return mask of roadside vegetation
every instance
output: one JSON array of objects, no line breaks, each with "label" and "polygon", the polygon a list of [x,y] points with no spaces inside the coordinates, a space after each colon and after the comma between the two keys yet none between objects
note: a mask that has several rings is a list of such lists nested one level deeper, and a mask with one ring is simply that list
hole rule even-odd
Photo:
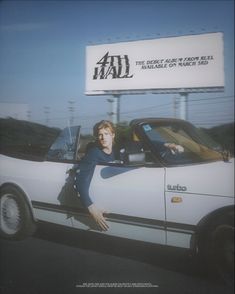
[{"label": "roadside vegetation", "polygon": [[44,155],[47,151],[58,135],[60,131],[59,129],[49,127],[39,124],[26,121],[8,118],[6,119],[0,119],[0,152],[4,154],[10,154],[15,155],[20,154],[31,155],[40,157]]}]

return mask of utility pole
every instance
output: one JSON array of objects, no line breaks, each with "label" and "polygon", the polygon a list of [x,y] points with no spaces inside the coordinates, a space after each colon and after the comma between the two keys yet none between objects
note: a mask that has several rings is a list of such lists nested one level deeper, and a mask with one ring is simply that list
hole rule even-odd
[{"label": "utility pole", "polygon": [[44,108],[44,112],[46,119],[45,120],[45,124],[48,125],[49,125],[49,121],[50,107],[46,106]]},{"label": "utility pole", "polygon": [[31,117],[31,111],[29,109],[27,112],[27,120],[30,121]]},{"label": "utility pole", "polygon": [[75,101],[71,100],[68,101],[69,105],[68,108],[70,115],[69,122],[70,120],[70,125],[71,127],[74,123],[74,112],[75,108],[74,105]]}]

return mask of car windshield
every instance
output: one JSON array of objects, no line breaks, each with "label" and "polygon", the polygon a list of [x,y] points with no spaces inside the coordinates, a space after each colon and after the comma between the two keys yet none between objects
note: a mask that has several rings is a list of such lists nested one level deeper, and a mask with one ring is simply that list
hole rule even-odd
[{"label": "car windshield", "polygon": [[76,151],[76,146],[78,138],[80,127],[81,126],[74,126],[72,127],[68,127],[63,130],[50,148],[48,153],[47,156],[47,160],[54,160],[58,161],[63,160],[73,160],[75,159]]},{"label": "car windshield", "polygon": [[160,122],[156,123],[150,123],[142,125],[142,129],[150,142],[157,156],[164,160],[168,165],[187,164],[203,162],[222,160],[223,158],[221,154],[222,148],[215,142],[205,133],[200,129],[198,129],[189,123],[183,122]]}]

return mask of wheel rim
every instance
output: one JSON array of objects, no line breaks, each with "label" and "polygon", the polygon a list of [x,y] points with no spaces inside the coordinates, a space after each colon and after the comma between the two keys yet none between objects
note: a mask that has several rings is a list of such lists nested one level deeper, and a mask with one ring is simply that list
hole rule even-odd
[{"label": "wheel rim", "polygon": [[2,232],[9,235],[13,235],[17,233],[19,231],[21,222],[20,212],[20,208],[18,203],[14,195],[6,194],[8,195],[3,195],[0,199],[0,219],[1,217],[0,225]]}]

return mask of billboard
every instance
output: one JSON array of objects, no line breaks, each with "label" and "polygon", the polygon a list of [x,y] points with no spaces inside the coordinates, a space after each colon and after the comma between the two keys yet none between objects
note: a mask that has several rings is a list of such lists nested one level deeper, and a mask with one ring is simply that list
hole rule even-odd
[{"label": "billboard", "polygon": [[86,87],[85,94],[90,95],[118,94],[151,91],[167,92],[168,91],[178,92],[187,90],[188,92],[199,91],[217,91],[223,89],[224,85],[224,67],[223,44],[223,33],[218,32],[195,35],[192,35],[145,40],[86,46]]}]

